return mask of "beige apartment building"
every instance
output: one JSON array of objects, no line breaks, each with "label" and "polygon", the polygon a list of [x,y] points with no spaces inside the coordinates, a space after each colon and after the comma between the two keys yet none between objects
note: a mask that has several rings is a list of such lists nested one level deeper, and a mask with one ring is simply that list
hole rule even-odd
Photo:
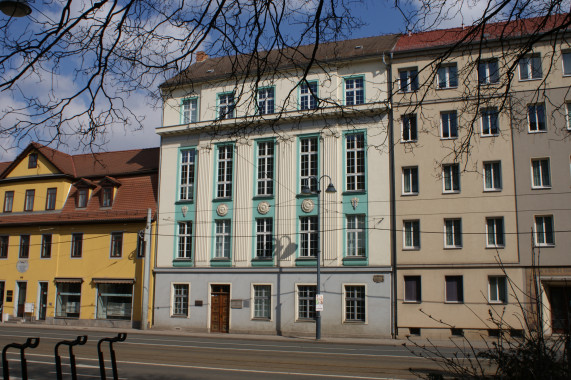
[{"label": "beige apartment building", "polygon": [[[528,49],[522,43],[542,20],[530,19],[517,23],[487,25],[483,39],[471,34],[471,28],[448,29],[401,36],[394,49],[392,59],[395,196],[395,214],[393,239],[396,246],[396,295],[398,335],[440,336],[498,334],[498,325],[493,320],[500,320],[516,333],[528,328],[522,316],[533,302],[531,278],[532,257],[539,266],[545,331],[568,322],[566,282],[569,278],[570,182],[569,90],[570,84],[571,56],[564,38],[541,41]],[[562,16],[548,19],[548,24],[561,21]],[[532,244],[531,229],[537,231]]]}]

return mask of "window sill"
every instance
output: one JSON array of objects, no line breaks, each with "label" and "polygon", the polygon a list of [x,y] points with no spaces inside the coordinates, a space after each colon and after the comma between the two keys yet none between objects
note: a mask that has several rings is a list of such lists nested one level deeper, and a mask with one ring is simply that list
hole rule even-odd
[{"label": "window sill", "polygon": [[184,316],[186,315],[171,315],[170,318],[179,319],[188,319],[189,317],[188,315]]},{"label": "window sill", "polygon": [[345,266],[367,266],[368,264],[368,260],[366,256],[347,256],[342,259],[344,267]]},{"label": "window sill", "polygon": [[260,322],[271,322],[271,319],[269,318],[258,317],[254,317],[250,320]]},{"label": "window sill", "polygon": [[304,319],[300,318],[301,319],[297,319],[296,318],[295,323],[315,323],[315,319],[311,319],[311,318]]},{"label": "window sill", "polygon": [[316,266],[317,264],[317,259],[314,257],[305,258],[301,257],[303,258],[296,258],[295,265],[298,266]]},{"label": "window sill", "polygon": [[254,200],[264,200],[273,199],[274,197],[273,193],[272,195],[257,195],[252,198]]},{"label": "window sill", "polygon": [[480,137],[484,138],[488,138],[497,137],[499,136],[499,133],[491,134],[482,134],[481,132]]},{"label": "window sill", "polygon": [[365,190],[345,190],[347,191],[343,191],[342,194],[343,196],[360,195],[366,195],[367,193],[367,191]]},{"label": "window sill", "polygon": [[494,192],[500,192],[503,190],[500,188],[493,188],[489,189],[484,189],[483,192],[493,193]]},{"label": "window sill", "polygon": [[452,191],[443,191],[442,193],[443,195],[448,194],[459,194],[460,192],[460,190],[456,190]]},{"label": "window sill", "polygon": [[192,199],[188,200],[177,200],[175,203],[175,205],[182,204],[190,204],[194,203],[194,200]]},{"label": "window sill", "polygon": [[537,78],[531,78],[525,79],[519,78],[519,81],[522,82],[526,82],[542,80],[543,78],[544,77],[541,77]]},{"label": "window sill", "polygon": [[552,188],[551,186],[532,186],[531,189],[534,190],[548,190]]},{"label": "window sill", "polygon": [[557,245],[553,244],[534,244],[534,247],[539,248],[553,248]]},{"label": "window sill", "polygon": [[464,301],[446,301],[443,303],[448,304],[456,304],[460,305],[464,304]]},{"label": "window sill", "polygon": [[528,134],[536,134],[547,133],[547,130],[529,130],[528,128]]},{"label": "window sill", "polygon": [[350,325],[365,325],[367,324],[366,321],[358,320],[352,321],[354,320],[347,320],[343,321],[343,324]]},{"label": "window sill", "polygon": [[457,140],[458,138],[458,136],[453,136],[455,137],[441,137],[440,140],[446,141],[453,140]]},{"label": "window sill", "polygon": [[403,140],[401,139],[400,143],[415,143],[419,140]]},{"label": "window sill", "polygon": [[437,87],[437,90],[449,90],[458,89],[458,86],[450,86],[446,87]]},{"label": "window sill", "polygon": [[174,259],[172,263],[173,267],[189,267],[193,266],[193,262],[192,259]]},{"label": "window sill", "polygon": [[421,301],[415,300],[405,300],[404,299],[403,304],[421,304]]},{"label": "window sill", "polygon": [[232,262],[231,260],[226,258],[222,259],[212,258],[210,262],[210,265],[214,267],[230,267],[232,266]]},{"label": "window sill", "polygon": [[459,250],[463,248],[462,246],[444,246],[444,250]]},{"label": "window sill", "polygon": [[503,305],[507,305],[507,302],[501,301],[488,301],[488,305],[493,305],[498,306]]},{"label": "window sill", "polygon": [[505,245],[498,245],[494,246],[488,245],[484,248],[489,249],[504,249],[505,247]]},{"label": "window sill", "polygon": [[265,267],[269,267],[274,266],[274,261],[273,257],[271,258],[264,259],[260,258],[254,258],[251,260],[251,264],[252,266]]},{"label": "window sill", "polygon": [[419,193],[417,192],[413,192],[409,193],[402,193],[401,196],[418,196]]},{"label": "window sill", "polygon": [[403,247],[402,250],[405,251],[419,251],[420,249],[420,247]]}]

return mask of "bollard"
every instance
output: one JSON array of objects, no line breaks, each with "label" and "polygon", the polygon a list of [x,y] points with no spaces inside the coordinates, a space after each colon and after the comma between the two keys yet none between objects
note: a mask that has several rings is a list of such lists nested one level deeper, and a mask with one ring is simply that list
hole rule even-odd
[{"label": "bollard", "polygon": [[24,350],[27,348],[35,348],[39,345],[40,339],[39,337],[37,338],[28,338],[26,342],[23,344],[14,343],[6,345],[3,349],[2,354],[3,374],[4,380],[9,380],[9,366],[7,358],[7,352],[8,348],[15,348],[20,349],[21,371],[22,380],[28,380],[27,371],[27,365]]},{"label": "bollard", "polygon": [[62,380],[62,373],[61,358],[59,354],[59,346],[63,344],[69,346],[69,354],[71,371],[72,379],[77,380],[76,364],[75,360],[75,356],[73,353],[73,346],[78,345],[84,345],[87,341],[88,337],[85,335],[79,336],[73,341],[65,340],[61,341],[56,344],[54,349],[55,355],[56,371],[58,380]]},{"label": "bollard", "polygon": [[113,343],[117,342],[121,342],[126,340],[127,334],[125,333],[118,333],[117,337],[111,338],[104,338],[100,340],[97,345],[99,359],[101,380],[106,380],[105,366],[104,361],[103,353],[101,350],[101,344],[104,342],[109,342],[110,356],[112,366],[113,376],[113,380],[118,380],[118,374],[117,370],[115,352],[113,348]]}]

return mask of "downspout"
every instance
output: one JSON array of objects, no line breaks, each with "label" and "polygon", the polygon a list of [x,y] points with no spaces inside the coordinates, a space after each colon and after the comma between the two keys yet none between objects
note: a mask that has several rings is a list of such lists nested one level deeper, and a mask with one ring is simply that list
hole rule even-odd
[{"label": "downspout", "polygon": [[385,54],[383,54],[383,59],[387,72],[387,85],[388,107],[388,137],[389,165],[390,197],[390,238],[391,260],[391,267],[392,271],[391,278],[391,335],[394,340],[398,335],[397,310],[397,262],[396,239],[396,214],[395,191],[395,167],[394,144],[393,100],[392,87],[392,66],[391,62],[393,57],[392,51],[390,54],[390,60],[388,64],[385,59]]}]

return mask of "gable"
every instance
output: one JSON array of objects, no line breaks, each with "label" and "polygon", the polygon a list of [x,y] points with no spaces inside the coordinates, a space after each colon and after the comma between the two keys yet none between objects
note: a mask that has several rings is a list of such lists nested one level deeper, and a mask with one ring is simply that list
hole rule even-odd
[{"label": "gable", "polygon": [[[22,156],[18,158],[8,173],[5,173],[5,178],[15,178],[61,174],[63,173],[55,167],[45,156],[35,149],[32,149]],[[37,155],[37,166],[30,168],[30,155]]]}]

